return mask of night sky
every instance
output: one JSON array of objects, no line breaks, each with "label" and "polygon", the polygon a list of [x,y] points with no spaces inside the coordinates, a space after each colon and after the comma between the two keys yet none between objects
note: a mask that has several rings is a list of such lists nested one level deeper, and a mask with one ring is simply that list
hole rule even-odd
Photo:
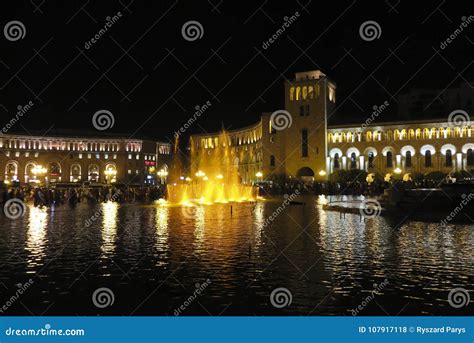
[{"label": "night sky", "polygon": [[[472,2],[416,1],[324,1],[275,2],[241,1],[67,1],[33,1],[2,1],[0,49],[0,119],[5,123],[15,114],[17,106],[33,101],[34,105],[10,131],[25,133],[64,133],[63,129],[95,132],[91,120],[95,112],[104,108],[114,114],[115,125],[106,132],[167,140],[186,122],[196,106],[210,101],[212,105],[186,133],[214,131],[222,127],[235,128],[256,122],[262,112],[271,112],[283,107],[283,81],[294,77],[294,72],[320,69],[337,83],[337,112],[330,119],[330,123],[363,122],[374,106],[389,100],[392,109],[377,119],[384,121],[396,120],[397,96],[413,88],[429,88],[442,89],[473,81],[474,21],[444,50],[440,46],[472,11]],[[381,28],[381,37],[372,41],[363,41],[358,28],[367,20],[377,21]],[[3,27],[12,20],[19,20],[26,29],[25,38],[14,41],[6,40]],[[181,30],[184,23],[192,20],[198,21],[203,27],[203,37],[194,41],[184,40]],[[285,17],[289,17],[298,11],[300,17],[266,50],[262,46],[282,25]],[[84,45],[104,27],[107,16],[123,14],[88,50]]]}]

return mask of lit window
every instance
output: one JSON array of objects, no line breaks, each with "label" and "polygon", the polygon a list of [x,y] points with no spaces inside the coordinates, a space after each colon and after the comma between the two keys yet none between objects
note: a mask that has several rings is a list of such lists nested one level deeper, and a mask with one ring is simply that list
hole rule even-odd
[{"label": "lit window", "polygon": [[82,157],[82,154],[78,154],[78,158],[81,159],[82,159],[83,155]]},{"label": "lit window", "polygon": [[131,170],[129,168],[128,173],[129,174],[131,174]]},{"label": "lit window", "polygon": [[34,157],[38,157],[39,155],[40,154],[36,152],[34,155]]},{"label": "lit window", "polygon": [[100,155],[98,154],[96,154],[96,159],[100,159]]},{"label": "lit window", "polygon": [[10,151],[6,151],[8,152],[5,152],[5,155],[8,157],[10,157]]},{"label": "lit window", "polygon": [[132,155],[130,153],[128,156],[128,159],[132,159]]},{"label": "lit window", "polygon": [[117,155],[115,153],[113,156],[113,159],[117,159]]},{"label": "lit window", "polygon": [[139,160],[139,154],[137,154],[136,157],[137,160]]},{"label": "lit window", "polygon": [[109,157],[108,153],[107,155],[106,153],[104,156],[105,159],[108,159]]},{"label": "lit window", "polygon": [[138,174],[139,172],[139,170],[136,170],[135,173]]},{"label": "lit window", "polygon": [[15,157],[20,157],[20,152],[15,152]]},{"label": "lit window", "polygon": [[91,154],[88,154],[87,158],[88,156],[88,159],[91,159]]},{"label": "lit window", "polygon": [[29,155],[29,152],[25,152],[25,157],[29,157],[30,153]]}]

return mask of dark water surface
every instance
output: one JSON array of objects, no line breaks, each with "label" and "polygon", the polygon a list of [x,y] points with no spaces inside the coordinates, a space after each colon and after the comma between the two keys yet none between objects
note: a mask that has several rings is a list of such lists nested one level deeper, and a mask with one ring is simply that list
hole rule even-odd
[{"label": "dark water surface", "polygon": [[[171,315],[183,305],[182,315],[351,315],[358,305],[365,304],[359,315],[460,315],[473,314],[473,304],[457,309],[448,304],[448,294],[451,289],[461,287],[474,294],[474,225],[454,225],[442,227],[435,223],[407,222],[400,226],[401,218],[378,217],[361,221],[359,215],[347,214],[344,219],[339,213],[322,210],[322,198],[305,197],[306,205],[286,208],[270,222],[267,218],[282,204],[283,198],[251,204],[234,204],[231,218],[229,204],[189,208],[107,203],[92,207],[82,204],[73,209],[65,206],[50,210],[43,210],[29,206],[24,217],[13,221],[0,215],[0,300],[4,305],[21,285],[32,279],[34,283],[3,311],[2,315]],[[105,308],[97,308],[92,301],[92,294],[99,287],[109,287],[114,293],[114,304]],[[270,293],[279,286],[291,291],[292,303],[284,308],[275,308],[270,301]],[[196,297],[196,286],[203,290]],[[366,302],[368,295],[375,295]],[[84,225],[89,218],[90,226]]]}]

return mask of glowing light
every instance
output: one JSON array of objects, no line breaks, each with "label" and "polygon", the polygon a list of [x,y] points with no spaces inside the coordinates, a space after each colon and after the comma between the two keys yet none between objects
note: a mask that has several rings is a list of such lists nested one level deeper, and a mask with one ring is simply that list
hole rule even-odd
[{"label": "glowing light", "polygon": [[254,175],[258,178],[262,178],[263,177],[263,173],[259,171],[260,172],[258,172]]},{"label": "glowing light", "polygon": [[326,174],[327,173],[323,170],[320,170],[319,173],[320,176],[325,176]]},{"label": "glowing light", "polygon": [[186,176],[185,181],[190,182],[193,180],[189,177],[187,177]]},{"label": "glowing light", "polygon": [[224,178],[222,174],[219,174],[215,177],[218,179],[223,179]]},{"label": "glowing light", "polygon": [[203,179],[205,181],[209,180],[210,179],[206,176],[204,176]]},{"label": "glowing light", "polygon": [[394,169],[394,172],[397,174],[399,174],[403,171],[401,169],[397,167],[397,168]]}]

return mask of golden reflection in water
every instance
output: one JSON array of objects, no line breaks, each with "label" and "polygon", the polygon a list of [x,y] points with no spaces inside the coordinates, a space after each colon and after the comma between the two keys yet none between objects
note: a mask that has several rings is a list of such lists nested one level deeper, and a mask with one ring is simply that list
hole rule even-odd
[{"label": "golden reflection in water", "polygon": [[118,203],[109,201],[101,204],[102,219],[102,244],[101,248],[103,255],[107,256],[113,254],[115,247],[115,242],[117,230],[117,223]]},{"label": "golden reflection in water", "polygon": [[265,217],[264,214],[264,203],[260,202],[257,202],[253,209],[254,217],[255,230],[254,231],[254,244],[257,249],[260,245],[262,240],[262,235],[264,232]]},{"label": "golden reflection in water", "polygon": [[27,261],[28,267],[32,267],[36,266],[43,257],[44,247],[47,241],[46,234],[46,230],[48,222],[48,213],[45,208],[42,209],[34,206],[30,206],[28,221],[28,229],[27,234],[26,249],[30,254]]},{"label": "golden reflection in water", "polygon": [[195,226],[194,230],[195,244],[194,242],[195,247],[195,251],[199,252],[205,249],[204,245],[205,233],[205,206],[196,206],[195,209]]},{"label": "golden reflection in water", "polygon": [[160,206],[156,208],[156,243],[155,247],[159,250],[166,251],[168,250],[168,239],[169,235],[168,228],[169,212],[169,208],[165,206]]}]

